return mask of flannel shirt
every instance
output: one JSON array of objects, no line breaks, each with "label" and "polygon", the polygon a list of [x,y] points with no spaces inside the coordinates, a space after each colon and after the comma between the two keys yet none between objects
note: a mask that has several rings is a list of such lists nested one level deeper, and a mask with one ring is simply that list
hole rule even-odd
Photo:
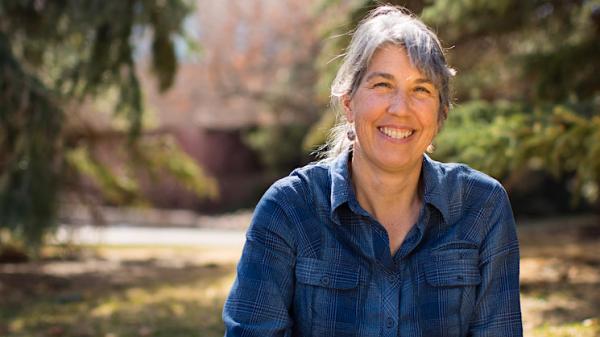
[{"label": "flannel shirt", "polygon": [[424,155],[421,178],[423,204],[417,221],[395,254],[391,254],[387,233],[383,226],[359,205],[354,194],[348,169],[351,152],[346,152],[334,160],[312,164],[296,170],[270,187],[256,207],[237,269],[237,276],[224,306],[223,317],[226,328],[225,336],[315,336],[400,336],[405,337],[468,336],[522,337],[522,326],[519,297],[519,251],[514,219],[506,192],[497,181],[465,165],[439,163]]}]

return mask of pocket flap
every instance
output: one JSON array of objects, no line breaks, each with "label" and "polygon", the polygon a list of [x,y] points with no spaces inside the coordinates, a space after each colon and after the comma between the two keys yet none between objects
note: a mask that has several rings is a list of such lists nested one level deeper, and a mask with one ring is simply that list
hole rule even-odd
[{"label": "pocket flap", "polygon": [[354,266],[347,264],[332,264],[332,263],[311,258],[301,257],[297,259],[296,268],[296,277],[298,282],[315,286],[338,289],[351,289],[358,286],[359,276],[359,271],[358,266]]},{"label": "pocket flap", "polygon": [[460,286],[474,286],[481,283],[481,276],[478,264],[479,261],[477,249],[451,249],[443,251],[437,251],[431,254],[430,259],[424,263],[425,275],[428,283],[434,286],[445,287]]}]

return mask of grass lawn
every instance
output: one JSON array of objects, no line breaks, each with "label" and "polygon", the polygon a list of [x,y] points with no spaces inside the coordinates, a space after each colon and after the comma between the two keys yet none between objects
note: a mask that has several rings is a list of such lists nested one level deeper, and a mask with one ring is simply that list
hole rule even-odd
[{"label": "grass lawn", "polygon": [[186,247],[158,247],[121,246],[117,247],[85,247],[78,253],[84,257],[76,260],[45,261],[37,263],[6,265],[0,267],[0,336],[159,336],[223,336],[223,330],[220,315],[221,308],[234,276],[234,261],[240,252]]},{"label": "grass lawn", "polygon": [[[233,280],[235,267],[241,249],[174,246],[89,246],[72,248],[48,247],[44,254],[47,258],[37,263],[0,264],[0,336],[14,337],[21,336],[99,336],[106,337],[129,336],[223,336],[223,329],[220,315],[223,301]],[[522,254],[522,304],[526,336],[541,337],[600,337],[600,229],[586,218],[572,220],[542,222],[520,227]]]}]

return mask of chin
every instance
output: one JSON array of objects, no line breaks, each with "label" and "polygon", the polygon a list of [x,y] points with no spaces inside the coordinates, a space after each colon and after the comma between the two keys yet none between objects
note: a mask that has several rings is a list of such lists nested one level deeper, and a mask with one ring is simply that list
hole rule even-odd
[{"label": "chin", "polygon": [[378,166],[379,166],[387,170],[399,170],[409,168],[417,164],[418,163],[414,160],[408,160],[408,158],[399,158],[391,160],[389,159],[380,161]]}]

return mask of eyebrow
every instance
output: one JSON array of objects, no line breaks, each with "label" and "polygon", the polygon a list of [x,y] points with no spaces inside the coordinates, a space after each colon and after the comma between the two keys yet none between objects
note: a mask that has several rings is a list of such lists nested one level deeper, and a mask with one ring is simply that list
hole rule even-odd
[{"label": "eyebrow", "polygon": [[[365,80],[368,81],[376,77],[382,77],[388,80],[394,80],[395,78],[392,74],[384,72],[373,72],[367,76]],[[417,78],[414,83],[420,84],[424,83],[433,85],[433,82],[427,78],[421,77],[422,78]]]},{"label": "eyebrow", "polygon": [[419,78],[414,81],[418,84],[422,84],[422,83],[434,85],[432,81],[426,78]]},{"label": "eyebrow", "polygon": [[366,79],[368,81],[376,77],[382,77],[386,79],[391,80],[392,80],[396,78],[391,74],[383,72],[374,72],[370,74],[369,74]]}]

